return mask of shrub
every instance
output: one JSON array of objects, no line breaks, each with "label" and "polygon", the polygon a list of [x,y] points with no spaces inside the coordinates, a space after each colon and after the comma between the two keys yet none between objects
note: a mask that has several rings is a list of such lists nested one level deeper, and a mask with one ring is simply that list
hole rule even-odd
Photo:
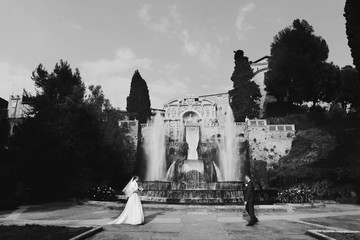
[{"label": "shrub", "polygon": [[344,203],[356,203],[358,200],[354,190],[355,187],[350,184],[344,185],[335,185],[330,182],[326,180],[322,181],[313,183],[311,186],[312,191],[315,198],[319,200],[336,200],[337,202]]},{"label": "shrub", "polygon": [[267,189],[263,189],[255,190],[255,192],[256,202],[259,204],[273,204],[278,201],[277,198],[279,192],[278,189],[273,188],[269,188]]},{"label": "shrub", "polygon": [[102,201],[112,201],[117,199],[115,190],[112,188],[106,185],[102,186],[100,186],[91,188],[88,192],[88,196],[91,200]]},{"label": "shrub", "polygon": [[349,184],[345,185],[335,185],[327,180],[319,181],[319,182],[304,184],[281,191],[278,195],[277,200],[284,203],[305,203],[312,202],[314,199],[319,200],[334,200],[341,203],[358,203],[358,198],[355,191],[354,192],[355,187]]},{"label": "shrub", "polygon": [[288,189],[282,191],[278,193],[278,200],[283,203],[311,203],[314,199],[314,197],[311,189],[307,187],[302,185],[303,186],[292,187]]}]

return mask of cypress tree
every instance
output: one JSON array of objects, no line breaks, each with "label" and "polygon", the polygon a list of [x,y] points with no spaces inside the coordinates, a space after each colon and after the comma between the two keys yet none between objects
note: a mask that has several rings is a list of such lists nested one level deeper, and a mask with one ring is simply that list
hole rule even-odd
[{"label": "cypress tree", "polygon": [[234,115],[235,121],[243,121],[247,117],[251,118],[258,117],[260,109],[259,103],[261,95],[259,87],[255,82],[251,81],[254,75],[247,57],[244,56],[244,52],[241,50],[236,50],[234,55],[235,63],[234,71],[231,78],[233,82],[233,89],[229,91],[230,98],[231,100],[230,104],[232,108]]},{"label": "cypress tree", "polygon": [[[359,16],[360,8],[360,2],[357,0],[347,0],[345,5],[344,12],[344,16],[346,20],[346,32],[348,40],[348,44],[350,48],[352,57],[353,59],[353,63],[355,66],[358,72],[360,72],[360,14]],[[360,81],[360,73],[358,76],[358,80]]]},{"label": "cypress tree", "polygon": [[129,113],[135,113],[140,123],[146,123],[149,118],[150,118],[151,114],[151,110],[150,106],[151,106],[148,88],[146,82],[141,76],[138,70],[137,69],[133,75],[131,83],[129,96],[127,98],[127,108],[126,108]]}]

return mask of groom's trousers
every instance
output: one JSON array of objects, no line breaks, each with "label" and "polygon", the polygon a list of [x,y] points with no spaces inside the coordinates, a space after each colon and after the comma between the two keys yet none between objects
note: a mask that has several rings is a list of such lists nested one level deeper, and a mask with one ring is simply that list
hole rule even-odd
[{"label": "groom's trousers", "polygon": [[249,223],[255,223],[257,219],[255,216],[254,211],[254,202],[247,202],[246,205],[246,210],[248,213],[250,217],[250,219]]}]

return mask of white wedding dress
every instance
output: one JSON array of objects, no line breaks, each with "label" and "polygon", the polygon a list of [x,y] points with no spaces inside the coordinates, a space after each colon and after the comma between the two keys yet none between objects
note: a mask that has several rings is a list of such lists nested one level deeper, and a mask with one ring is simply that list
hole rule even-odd
[{"label": "white wedding dress", "polygon": [[127,185],[123,190],[124,194],[125,193],[128,198],[126,205],[123,211],[120,216],[116,219],[108,223],[111,224],[125,224],[138,225],[144,223],[144,215],[142,206],[139,195],[138,194],[139,188],[137,183],[135,180],[131,179],[129,183]]}]

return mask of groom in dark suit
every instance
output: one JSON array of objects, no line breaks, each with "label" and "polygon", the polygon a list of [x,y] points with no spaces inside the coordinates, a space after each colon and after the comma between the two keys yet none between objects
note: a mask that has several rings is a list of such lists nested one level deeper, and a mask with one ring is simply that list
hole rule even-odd
[{"label": "groom in dark suit", "polygon": [[254,185],[251,179],[248,175],[245,175],[246,186],[244,199],[244,203],[246,207],[246,210],[250,216],[250,220],[248,224],[245,226],[253,226],[258,220],[255,215],[254,212],[254,204],[255,198]]}]

